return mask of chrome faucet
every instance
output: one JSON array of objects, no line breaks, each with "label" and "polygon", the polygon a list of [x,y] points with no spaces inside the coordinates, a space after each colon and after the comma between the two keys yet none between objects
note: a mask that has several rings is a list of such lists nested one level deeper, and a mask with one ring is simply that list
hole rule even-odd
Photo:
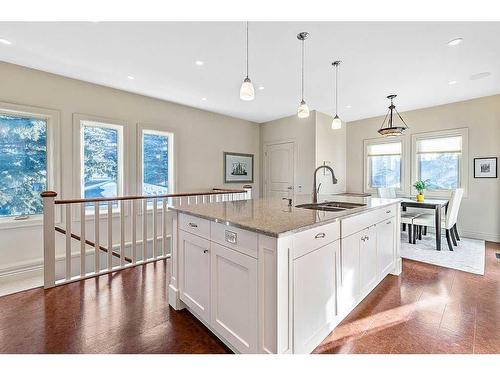
[{"label": "chrome faucet", "polygon": [[317,203],[317,198],[319,194],[319,188],[321,185],[317,188],[316,186],[317,184],[317,173],[319,170],[324,168],[330,171],[332,176],[332,183],[335,184],[338,182],[334,174],[334,173],[333,169],[329,166],[325,165],[320,165],[322,166],[317,167],[314,173],[314,180],[313,185],[314,183],[313,190],[313,203]]}]

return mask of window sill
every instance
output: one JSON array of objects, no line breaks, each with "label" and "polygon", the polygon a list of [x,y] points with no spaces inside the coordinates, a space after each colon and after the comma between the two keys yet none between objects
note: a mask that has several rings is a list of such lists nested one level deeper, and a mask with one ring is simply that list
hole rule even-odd
[{"label": "window sill", "polygon": [[0,230],[7,229],[25,228],[28,227],[43,226],[43,219],[42,215],[34,215],[26,219],[20,220],[16,220],[10,217],[8,218],[0,218]]}]

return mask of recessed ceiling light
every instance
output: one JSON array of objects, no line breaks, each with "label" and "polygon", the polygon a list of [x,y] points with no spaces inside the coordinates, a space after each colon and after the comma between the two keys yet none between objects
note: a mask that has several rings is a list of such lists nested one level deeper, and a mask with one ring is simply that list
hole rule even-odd
[{"label": "recessed ceiling light", "polygon": [[261,85],[261,86],[258,87],[258,89],[262,91],[263,89],[264,91],[265,87]]},{"label": "recessed ceiling light", "polygon": [[451,46],[455,46],[458,45],[463,42],[463,38],[457,38],[453,39],[448,42],[447,41],[447,45]]},{"label": "recessed ceiling light", "polygon": [[451,80],[453,81],[449,81],[448,84],[450,85],[454,85],[458,82],[455,80]]},{"label": "recessed ceiling light", "polygon": [[203,66],[204,64],[204,62],[200,60],[197,60],[196,62],[195,60],[195,64],[198,66]]},{"label": "recessed ceiling light", "polygon": [[130,80],[134,80],[136,78],[133,76],[129,75],[126,77]]},{"label": "recessed ceiling light", "polygon": [[349,109],[353,107],[351,105],[347,105],[346,108]]},{"label": "recessed ceiling light", "polygon": [[470,76],[471,81],[472,80],[475,80],[487,77],[491,75],[491,72],[482,72],[480,73],[474,74]]},{"label": "recessed ceiling light", "polygon": [[0,43],[6,45],[11,45],[12,43],[12,42],[6,39],[2,38],[0,38]]},{"label": "recessed ceiling light", "polygon": [[204,97],[200,99],[203,101],[207,101],[207,99],[208,98]]}]

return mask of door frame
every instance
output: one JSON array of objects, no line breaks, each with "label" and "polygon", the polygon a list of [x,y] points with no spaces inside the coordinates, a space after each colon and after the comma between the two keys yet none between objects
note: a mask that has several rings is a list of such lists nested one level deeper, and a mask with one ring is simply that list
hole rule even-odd
[{"label": "door frame", "polygon": [[297,163],[298,146],[295,138],[289,138],[291,139],[286,139],[264,142],[263,147],[263,153],[262,157],[263,163],[263,179],[262,177],[263,185],[263,194],[264,198],[268,198],[267,186],[268,180],[267,171],[268,173],[268,148],[271,146],[289,143],[291,143],[293,147],[293,153],[292,151],[293,159],[292,181],[293,191],[293,196],[295,196],[296,187]]}]

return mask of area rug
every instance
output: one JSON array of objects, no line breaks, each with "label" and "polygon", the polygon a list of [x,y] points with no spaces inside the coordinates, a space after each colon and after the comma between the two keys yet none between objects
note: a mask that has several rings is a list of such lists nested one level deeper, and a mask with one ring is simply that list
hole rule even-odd
[{"label": "area rug", "polygon": [[458,246],[453,246],[454,251],[449,251],[446,239],[443,235],[441,242],[441,251],[435,250],[435,239],[433,235],[429,236],[423,236],[421,240],[417,240],[415,244],[409,244],[407,232],[401,232],[401,257],[404,258],[454,269],[476,274],[484,275],[485,261],[485,241],[466,238],[462,238],[458,242]]}]

